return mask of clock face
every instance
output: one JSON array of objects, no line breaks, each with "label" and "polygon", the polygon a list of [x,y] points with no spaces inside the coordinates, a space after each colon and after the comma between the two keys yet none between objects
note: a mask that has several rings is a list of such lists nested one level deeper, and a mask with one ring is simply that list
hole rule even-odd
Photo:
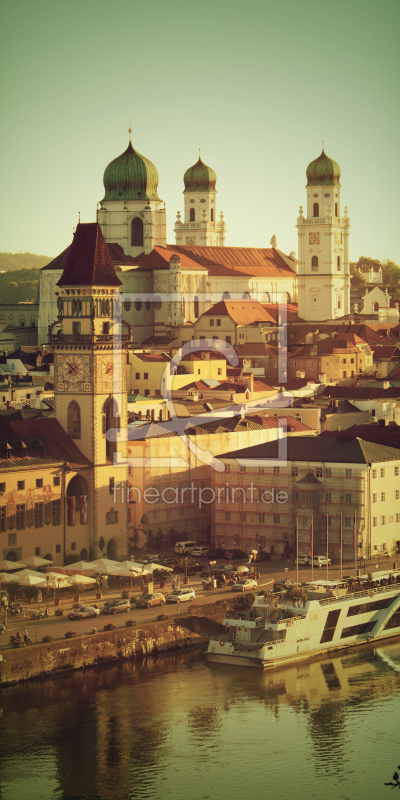
[{"label": "clock face", "polygon": [[69,355],[57,355],[57,391],[62,392],[74,391],[85,392],[90,391],[91,386],[90,381],[90,369],[89,356],[80,356],[73,354]]},{"label": "clock face", "polygon": [[67,357],[63,363],[63,376],[64,380],[73,383],[75,383],[81,380],[83,375],[83,363],[82,359],[77,356],[72,356],[69,358]]},{"label": "clock face", "polygon": [[108,378],[113,376],[114,372],[114,366],[113,361],[109,358],[105,358],[102,362],[102,373],[105,378]]},{"label": "clock face", "polygon": [[309,233],[309,243],[312,244],[319,244],[320,242],[320,234],[318,233]]},{"label": "clock face", "polygon": [[340,233],[336,233],[336,243],[341,244],[342,242],[342,234]]},{"label": "clock face", "polygon": [[194,237],[186,237],[186,244],[191,245],[195,245],[196,243],[196,241]]}]

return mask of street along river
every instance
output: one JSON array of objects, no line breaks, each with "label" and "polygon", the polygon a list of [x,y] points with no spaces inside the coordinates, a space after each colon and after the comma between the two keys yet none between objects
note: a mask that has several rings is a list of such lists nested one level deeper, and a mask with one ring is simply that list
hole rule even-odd
[{"label": "street along river", "polygon": [[390,781],[400,761],[400,644],[397,639],[379,646],[370,646],[268,672],[215,664],[205,664],[204,649],[77,673],[41,683],[23,684],[3,689],[0,695],[0,795],[3,800],[62,800],[84,798],[119,800],[213,800],[222,799],[281,800],[311,798],[327,800],[381,800],[399,792],[384,784]]}]

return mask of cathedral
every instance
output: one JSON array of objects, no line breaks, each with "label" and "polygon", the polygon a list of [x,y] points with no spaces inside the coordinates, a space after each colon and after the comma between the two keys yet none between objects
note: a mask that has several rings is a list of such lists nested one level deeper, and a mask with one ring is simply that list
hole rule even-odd
[{"label": "cathedral", "polygon": [[[298,318],[311,321],[335,320],[350,313],[350,281],[348,243],[350,225],[346,207],[341,215],[340,166],[324,152],[307,167],[306,214],[300,206],[298,220],[298,261],[294,252],[287,255],[278,249],[276,237],[272,236],[269,248],[226,247],[226,226],[223,214],[217,212],[216,172],[200,159],[184,173],[184,217],[178,212],[175,224],[175,244],[168,244],[166,237],[166,208],[158,193],[158,171],[147,157],[140,155],[129,141],[126,151],[109,163],[104,172],[104,196],[98,204],[97,218],[121,284],[120,292],[126,319],[132,327],[133,346],[176,346],[191,338],[190,331],[198,318],[221,300],[257,300],[264,305],[282,303],[298,304]],[[71,245],[41,271],[39,325],[39,344],[47,343],[48,328],[57,318],[57,283],[63,272]]]}]

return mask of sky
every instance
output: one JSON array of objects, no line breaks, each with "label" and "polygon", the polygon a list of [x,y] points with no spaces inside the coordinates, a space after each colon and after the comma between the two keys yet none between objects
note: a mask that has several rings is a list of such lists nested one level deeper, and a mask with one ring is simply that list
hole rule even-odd
[{"label": "sky", "polygon": [[217,172],[217,211],[224,210],[228,246],[268,247],[273,234],[277,235],[278,248],[287,253],[297,249],[296,221],[300,204],[306,206],[306,166],[320,154],[324,140],[326,153],[341,165],[341,207],[348,206],[351,224],[350,259],[364,255],[400,264],[399,209],[400,50],[398,46],[400,23],[399,0],[337,0],[333,3],[322,0],[204,0],[197,4],[174,0],[153,0],[149,4],[132,0],[68,0],[4,0],[0,36],[1,85],[0,164],[2,183],[1,201],[0,252],[33,252],[54,257],[69,244],[80,212],[82,222],[95,221],[96,204],[104,195],[102,178],[106,165],[127,148],[129,123],[134,147],[156,165],[159,175],[159,196],[166,202],[169,244],[174,242],[173,229],[178,209],[183,214],[183,173],[197,161],[200,146],[202,159]]}]

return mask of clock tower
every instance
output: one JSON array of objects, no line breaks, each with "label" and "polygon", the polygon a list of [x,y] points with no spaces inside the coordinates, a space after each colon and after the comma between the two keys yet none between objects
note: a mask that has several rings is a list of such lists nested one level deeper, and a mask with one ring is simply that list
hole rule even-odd
[{"label": "clock tower", "polygon": [[321,155],[307,166],[307,210],[305,215],[301,206],[297,222],[298,234],[298,316],[308,321],[321,321],[339,318],[350,313],[350,275],[348,246],[350,223],[346,206],[342,216],[340,196],[340,166],[322,150]]},{"label": "clock tower", "polygon": [[126,460],[126,428],[127,424],[126,385],[126,349],[130,340],[130,331],[121,318],[121,305],[119,295],[120,280],[117,275],[99,224],[78,224],[63,274],[58,282],[59,291],[57,305],[61,330],[49,338],[54,352],[55,413],[60,423],[82,452],[92,463],[92,485],[89,490],[91,522],[91,546],[96,558],[105,548],[109,557],[127,555],[128,508],[121,500],[123,496],[120,491],[114,493],[113,485],[119,483],[127,487],[127,467],[122,465]]}]

